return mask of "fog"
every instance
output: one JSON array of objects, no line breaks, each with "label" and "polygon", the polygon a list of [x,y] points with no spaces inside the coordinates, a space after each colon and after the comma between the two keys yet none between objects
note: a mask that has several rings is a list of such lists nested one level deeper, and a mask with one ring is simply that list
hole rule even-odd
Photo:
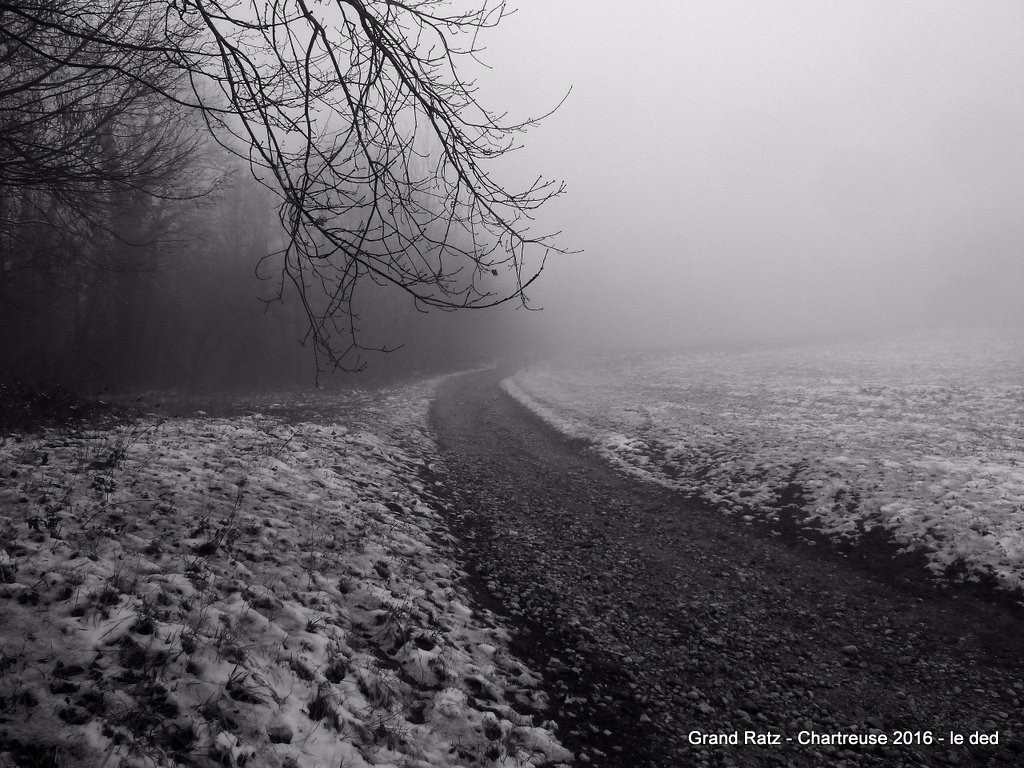
[{"label": "fog", "polygon": [[[7,73],[21,73],[0,99],[9,126],[0,138],[0,347],[0,381],[90,389],[281,387],[321,381],[319,372],[366,368],[363,379],[418,375],[568,349],[778,342],[910,332],[940,327],[1024,325],[1024,5],[1013,2],[605,2],[521,0],[517,11],[480,35],[483,66],[464,69],[481,104],[514,123],[554,111],[522,137],[520,150],[493,158],[490,146],[476,159],[514,194],[542,178],[566,181],[566,194],[541,206],[529,236],[561,230],[542,276],[527,292],[538,313],[492,310],[421,313],[426,305],[453,309],[501,294],[515,300],[520,253],[481,256],[504,230],[472,213],[492,208],[446,197],[458,184],[417,209],[410,192],[464,177],[438,158],[467,159],[473,138],[449,154],[419,132],[409,168],[443,167],[429,177],[381,186],[339,159],[312,202],[305,187],[264,189],[250,177],[282,179],[304,163],[298,151],[248,164],[245,137],[206,131],[209,106],[188,107],[165,98],[159,84],[179,77],[164,56],[85,33],[86,63],[65,66],[108,101],[73,99],[76,86],[30,46],[3,47]],[[381,85],[377,107],[358,110],[315,89],[291,94],[313,110],[334,108],[336,121],[359,120],[393,161],[406,132],[420,130],[393,78],[361,70],[377,58],[352,55],[352,77]],[[268,88],[249,104],[274,126],[291,120]],[[106,82],[92,58],[123,74],[142,65],[157,87],[142,87],[127,73]],[[302,237],[284,231],[289,199],[304,207]],[[58,43],[27,21],[20,30],[44,47]],[[343,34],[337,50],[353,52],[361,43]],[[261,57],[272,63],[285,47],[268,44]],[[328,134],[302,137],[315,146],[335,140]],[[345,242],[369,261],[350,260]],[[286,241],[305,255],[283,256]],[[122,19],[125,34],[145,31]],[[116,120],[96,106],[111,103]]]},{"label": "fog", "polygon": [[522,321],[551,346],[637,345],[798,339],[965,325],[1019,325],[1022,321],[1024,216],[1024,6],[1016,2],[740,2],[548,3],[527,0],[489,41],[486,60],[494,68],[480,77],[482,95],[499,94],[514,116],[544,112],[572,88],[564,105],[530,134],[507,175],[521,181],[536,169],[567,181],[568,193],[542,213],[537,227],[563,229],[562,245],[583,253],[550,258],[544,282],[532,295],[545,310]]}]

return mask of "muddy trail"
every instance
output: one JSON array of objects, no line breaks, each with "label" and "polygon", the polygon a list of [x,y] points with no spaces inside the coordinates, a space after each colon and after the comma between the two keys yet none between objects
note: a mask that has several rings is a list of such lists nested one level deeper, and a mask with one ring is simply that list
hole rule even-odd
[{"label": "muddy trail", "polygon": [[1014,609],[958,588],[942,589],[878,565],[880,557],[859,560],[748,526],[618,473],[580,447],[559,437],[503,394],[498,371],[453,377],[441,387],[431,417],[443,453],[432,481],[450,494],[452,532],[459,537],[478,601],[508,617],[517,630],[516,649],[543,674],[559,736],[582,766],[1014,766],[1024,764],[1024,621]]}]

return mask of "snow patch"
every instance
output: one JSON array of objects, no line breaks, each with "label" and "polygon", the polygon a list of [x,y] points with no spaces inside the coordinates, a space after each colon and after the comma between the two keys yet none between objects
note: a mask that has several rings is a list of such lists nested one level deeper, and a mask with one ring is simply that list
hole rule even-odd
[{"label": "snow patch", "polygon": [[509,634],[496,617],[471,602],[435,497],[425,490],[418,472],[437,458],[425,419],[434,381],[357,398],[321,398],[315,405],[323,417],[294,424],[256,413],[228,418],[147,419],[110,431],[51,430],[40,434],[5,436],[0,443],[0,724],[0,764],[25,745],[50,748],[61,765],[210,764],[258,766],[527,766],[571,761],[548,728],[538,729],[517,701],[535,699],[537,680],[508,649]]},{"label": "snow patch", "polygon": [[644,355],[566,358],[535,366],[502,382],[507,393],[565,436],[582,440],[620,469],[715,505],[725,513],[775,520],[783,507],[799,512],[797,518],[835,538],[855,539],[880,525],[905,547],[923,549],[936,573],[996,578],[1005,588],[1020,589],[1024,581],[1024,339],[1003,335],[935,335],[886,342],[804,347],[745,353],[707,352],[673,355]]}]

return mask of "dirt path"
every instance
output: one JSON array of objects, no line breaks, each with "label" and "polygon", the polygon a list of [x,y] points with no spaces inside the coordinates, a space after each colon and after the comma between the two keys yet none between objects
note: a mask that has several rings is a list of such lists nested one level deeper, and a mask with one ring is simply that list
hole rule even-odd
[{"label": "dirt path", "polygon": [[[451,379],[440,391],[431,416],[444,456],[436,478],[452,495],[451,527],[463,540],[478,599],[505,614],[521,629],[517,646],[544,674],[560,739],[577,754],[579,766],[855,766],[1024,765],[1024,621],[1005,608],[956,591],[943,592],[858,565],[820,548],[788,543],[682,501],[670,493],[621,475],[552,433],[500,392],[498,372],[483,372]],[[887,745],[801,744],[800,739],[836,740],[834,734],[885,735]],[[693,744],[696,736],[737,735],[739,745]],[[998,737],[998,745],[970,745],[974,732]],[[943,739],[943,743],[893,745],[900,732],[909,732],[911,742]],[[775,740],[778,744],[743,744],[745,738]],[[951,732],[964,737],[963,745],[950,743]]]}]

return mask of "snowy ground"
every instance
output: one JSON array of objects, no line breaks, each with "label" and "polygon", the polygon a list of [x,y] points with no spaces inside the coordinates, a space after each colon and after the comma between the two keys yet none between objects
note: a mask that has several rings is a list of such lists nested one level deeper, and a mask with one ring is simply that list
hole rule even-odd
[{"label": "snowy ground", "polygon": [[795,503],[800,522],[839,539],[856,539],[875,526],[884,526],[903,546],[923,549],[936,573],[994,578],[1009,589],[1024,585],[1024,339],[1003,334],[917,338],[898,341],[792,348],[758,352],[705,352],[688,354],[562,359],[523,371],[503,383],[508,392],[563,433],[586,442],[620,468],[695,496],[727,513],[770,520]]},{"label": "snowy ground", "polygon": [[572,761],[536,714],[544,708],[537,677],[509,652],[507,632],[491,614],[470,605],[439,511],[441,505],[417,474],[434,453],[424,420],[434,382],[373,394],[305,403],[315,421],[281,420],[291,405],[268,403],[263,415],[146,419],[109,431],[57,431],[0,438],[0,765],[367,766],[521,766]]}]

